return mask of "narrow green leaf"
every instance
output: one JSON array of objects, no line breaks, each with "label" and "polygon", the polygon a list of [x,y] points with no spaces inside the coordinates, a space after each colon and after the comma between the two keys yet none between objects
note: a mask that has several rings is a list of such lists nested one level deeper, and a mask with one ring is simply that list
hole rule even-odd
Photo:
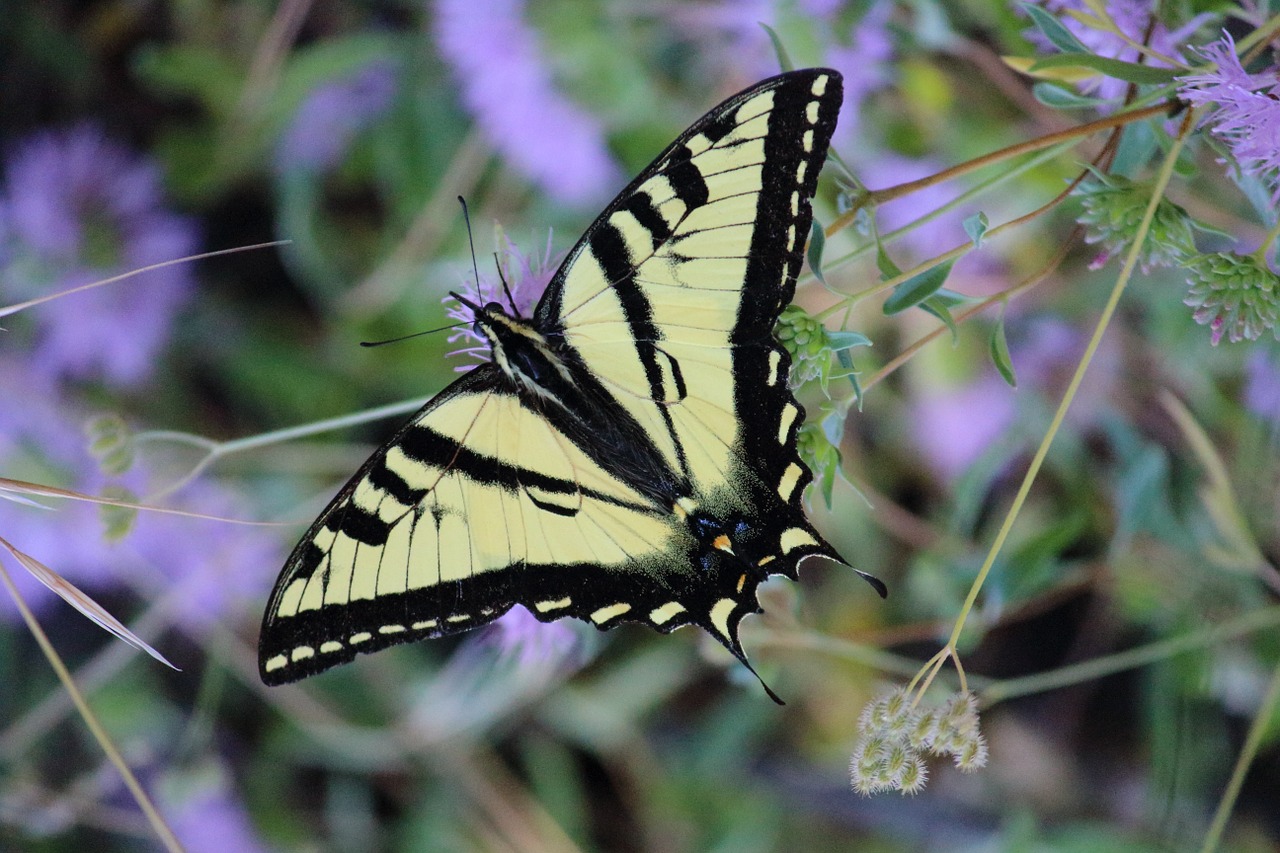
[{"label": "narrow green leaf", "polygon": [[974,301],[973,297],[968,296],[946,288],[941,288],[930,298],[939,302],[948,308],[964,304]]},{"label": "narrow green leaf", "polygon": [[1043,9],[1030,3],[1022,3],[1021,8],[1031,18],[1033,23],[1051,43],[1065,53],[1089,53],[1089,49],[1055,17]]},{"label": "narrow green leaf", "polygon": [[989,221],[984,212],[979,212],[966,218],[963,222],[964,229],[977,248],[981,247],[983,237],[989,225]]},{"label": "narrow green leaf", "polygon": [[990,342],[989,350],[993,363],[1008,385],[1016,388],[1017,384],[1015,372],[1011,360],[1006,337],[1003,314],[994,327]]},{"label": "narrow green leaf", "polygon": [[877,251],[876,258],[877,266],[884,279],[889,279],[901,275],[902,271],[886,252],[877,235],[876,246],[877,244]]},{"label": "narrow green leaf", "polygon": [[886,315],[893,315],[918,304],[936,293],[944,284],[952,266],[951,261],[931,268],[899,284],[885,301],[883,310]]},{"label": "narrow green leaf", "polygon": [[1081,95],[1071,90],[1049,81],[1039,81],[1033,85],[1033,94],[1039,102],[1048,106],[1059,109],[1095,108],[1104,102],[1100,99]]},{"label": "narrow green leaf", "polygon": [[849,331],[833,331],[826,334],[832,350],[836,352],[849,349],[856,346],[872,346],[872,340],[860,333]]},{"label": "narrow green leaf", "polygon": [[771,41],[782,72],[789,72],[794,70],[795,66],[788,54],[780,38],[773,28],[761,21],[760,25],[767,33]]},{"label": "narrow green leaf", "polygon": [[838,362],[848,371],[847,375],[850,380],[859,409],[861,411],[862,391],[859,382],[857,373],[853,365],[852,357],[848,349],[842,349],[834,351]]},{"label": "narrow green leaf", "polygon": [[822,267],[822,261],[825,244],[825,234],[823,228],[816,218],[811,223],[811,231],[809,243],[807,250],[807,258],[810,269],[818,280],[826,287],[826,283]]},{"label": "narrow green leaf", "polygon": [[1075,53],[1065,53],[1041,58],[1028,69],[1033,73],[1043,69],[1069,67],[1082,67],[1097,71],[1110,77],[1132,83],[1161,85],[1173,82],[1179,72],[1175,69],[1159,68],[1089,54]]},{"label": "narrow green leaf", "polygon": [[941,299],[935,294],[919,304],[921,308],[939,319],[947,326],[951,333],[953,345],[958,342],[958,328],[945,301]]}]

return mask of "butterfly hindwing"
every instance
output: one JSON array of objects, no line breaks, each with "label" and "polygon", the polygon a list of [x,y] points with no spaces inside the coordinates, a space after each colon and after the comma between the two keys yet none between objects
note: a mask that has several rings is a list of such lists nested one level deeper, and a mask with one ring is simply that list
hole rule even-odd
[{"label": "butterfly hindwing", "polygon": [[312,526],[288,560],[268,606],[260,642],[262,675],[268,683],[288,682],[391,644],[463,631],[491,621],[517,602],[546,617],[578,612],[593,602],[567,593],[572,583],[530,584],[512,570],[589,567],[598,573],[634,562],[636,555],[664,548],[671,526],[643,497],[600,468],[506,386],[493,365],[482,365],[437,396],[364,465]]}]

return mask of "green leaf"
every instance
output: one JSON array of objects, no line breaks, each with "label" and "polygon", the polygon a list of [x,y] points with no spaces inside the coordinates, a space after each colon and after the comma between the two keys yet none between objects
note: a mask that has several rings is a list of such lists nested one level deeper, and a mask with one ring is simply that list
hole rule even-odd
[{"label": "green leaf", "polygon": [[1003,313],[995,325],[990,341],[989,350],[993,363],[1006,382],[1012,387],[1017,387],[1016,377],[1009,353],[1004,323]]},{"label": "green leaf", "polygon": [[877,266],[884,279],[890,279],[901,275],[902,271],[886,252],[877,235],[876,246],[877,244],[877,253],[876,258]]},{"label": "green leaf", "polygon": [[811,223],[811,231],[809,244],[807,250],[807,259],[811,270],[816,278],[826,287],[826,283],[822,268],[822,258],[825,245],[825,234],[823,228],[816,218]]},{"label": "green leaf", "polygon": [[850,331],[834,331],[826,333],[832,351],[837,352],[857,346],[872,346],[873,342],[863,334]]},{"label": "green leaf", "polygon": [[857,373],[854,369],[851,355],[846,348],[835,351],[837,361],[848,370],[847,375],[850,380],[854,393],[854,398],[858,404],[859,410],[861,410],[862,398],[862,390],[859,382]]},{"label": "green leaf", "polygon": [[795,67],[786,50],[780,38],[773,28],[768,25],[761,22],[760,25],[767,33],[771,41],[782,72],[794,71]]},{"label": "green leaf", "polygon": [[1097,71],[1107,76],[1136,84],[1147,84],[1162,85],[1172,83],[1179,72],[1175,69],[1154,68],[1149,66],[1090,54],[1072,53],[1065,53],[1042,58],[1033,64],[1029,70],[1032,74],[1043,69],[1071,67],[1082,67]]},{"label": "green leaf", "polygon": [[979,212],[967,218],[963,221],[963,227],[966,232],[974,244],[975,248],[980,248],[984,236],[989,226],[989,221],[984,212]]},{"label": "green leaf", "polygon": [[920,307],[943,322],[951,332],[953,345],[958,342],[958,328],[945,301],[941,299],[936,294],[921,302]]},{"label": "green leaf", "polygon": [[941,288],[930,298],[939,302],[948,308],[972,302],[974,298],[946,288]]},{"label": "green leaf", "polygon": [[931,268],[899,284],[885,301],[883,310],[886,315],[893,315],[922,302],[937,292],[945,282],[953,263],[947,262]]},{"label": "green leaf", "polygon": [[1105,102],[1101,99],[1085,96],[1052,82],[1044,81],[1039,81],[1033,85],[1033,94],[1039,102],[1048,106],[1059,109],[1094,108]]},{"label": "green leaf", "polygon": [[1032,20],[1035,25],[1051,43],[1065,53],[1090,53],[1089,49],[1055,17],[1043,9],[1030,3],[1022,3],[1021,8]]}]

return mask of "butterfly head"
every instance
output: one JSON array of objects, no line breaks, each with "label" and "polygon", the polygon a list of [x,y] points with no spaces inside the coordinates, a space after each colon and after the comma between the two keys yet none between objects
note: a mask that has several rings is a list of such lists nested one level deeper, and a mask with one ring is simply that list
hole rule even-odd
[{"label": "butterfly head", "polygon": [[482,306],[454,292],[453,297],[473,311],[473,327],[476,334],[486,340],[491,348],[492,360],[519,388],[540,397],[556,401],[564,399],[566,393],[576,384],[566,364],[546,337],[537,329],[532,321],[510,315],[499,302],[490,302]]}]

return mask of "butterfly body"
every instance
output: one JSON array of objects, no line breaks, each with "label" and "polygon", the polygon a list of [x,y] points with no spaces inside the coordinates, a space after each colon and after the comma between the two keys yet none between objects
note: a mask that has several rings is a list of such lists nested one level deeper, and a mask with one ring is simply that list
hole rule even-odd
[{"label": "butterfly body", "polygon": [[795,450],[803,413],[787,386],[789,358],[771,334],[779,313],[791,300],[811,220],[810,202],[840,104],[839,74],[814,68],[773,77],[728,100],[687,130],[608,206],[569,254],[529,318],[510,315],[497,304],[468,305],[492,357],[440,393],[367,462],[320,516],[287,561],[264,616],[259,669],[267,684],[292,681],[393,643],[454,633],[488,623],[518,603],[544,622],[571,615],[605,629],[624,621],[640,621],[664,633],[686,624],[700,625],[746,664],[736,627],[745,614],[758,611],[755,587],[771,573],[796,579],[798,562],[813,555],[843,561],[805,519],[799,498],[811,477]]}]

